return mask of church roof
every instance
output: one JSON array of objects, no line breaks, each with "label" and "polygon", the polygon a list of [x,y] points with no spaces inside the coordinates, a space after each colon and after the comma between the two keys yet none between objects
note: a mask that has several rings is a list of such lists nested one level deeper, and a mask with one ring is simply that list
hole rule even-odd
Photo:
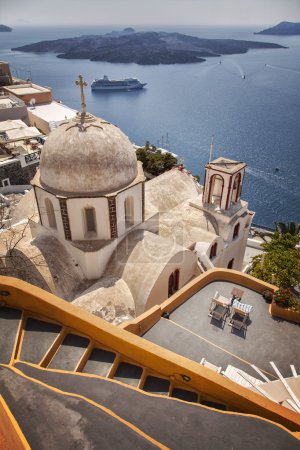
[{"label": "church roof", "polygon": [[188,248],[192,246],[197,242],[202,242],[211,243],[216,239],[217,233],[212,224],[211,219],[207,214],[191,205],[189,201],[185,201],[172,209],[160,215],[159,222],[159,235],[163,237],[171,238],[175,239],[178,244]]},{"label": "church roof", "polygon": [[206,168],[211,168],[215,170],[220,170],[227,173],[232,174],[236,173],[237,172],[246,167],[246,165],[244,162],[232,160],[228,158],[220,157],[217,158],[206,165]]},{"label": "church roof", "polygon": [[77,290],[81,290],[80,285],[85,285],[84,275],[72,257],[61,242],[53,236],[49,234],[43,234],[31,240],[31,234],[23,223],[18,226],[14,227],[12,231],[8,230],[3,233],[0,245],[0,252],[5,255],[5,243],[11,239],[10,234],[12,234],[14,241],[18,242],[12,253],[12,257],[8,257],[5,261],[6,268],[2,267],[2,273],[20,278],[41,288],[47,291],[52,292],[68,300],[73,298]]},{"label": "church roof", "polygon": [[168,238],[175,239],[177,243],[185,247],[189,247],[196,242],[213,242],[217,233],[209,218],[202,210],[191,205],[189,201],[198,199],[202,189],[195,181],[193,177],[185,172],[174,169],[163,174],[146,183],[145,186],[145,205],[146,217],[150,217],[159,211],[159,235]]},{"label": "church roof", "polygon": [[173,169],[149,181],[145,185],[145,216],[148,217],[158,212],[165,212],[171,210],[185,200],[193,198],[199,195],[201,187],[195,182],[193,177],[185,172],[182,172],[176,169]]},{"label": "church roof", "polygon": [[112,275],[108,275],[103,277],[78,296],[72,303],[73,304],[85,310],[114,324],[118,324],[125,320],[132,320],[135,316],[135,304],[130,290],[124,280],[118,278]]},{"label": "church roof", "polygon": [[143,230],[135,230],[130,233],[123,239],[114,252],[109,262],[106,270],[106,274],[113,274],[118,277],[123,279],[131,290],[135,303],[137,316],[143,312],[148,298],[154,285],[170,260],[178,253],[187,250],[175,243],[174,240],[164,238],[153,233]]},{"label": "church roof", "polygon": [[81,113],[75,118],[62,123],[59,127],[51,132],[43,148],[40,164],[40,177],[41,185],[47,190],[56,194],[65,194],[92,195],[96,193],[107,193],[119,190],[130,184],[137,175],[137,160],[133,146],[126,135],[118,128],[105,120]]}]

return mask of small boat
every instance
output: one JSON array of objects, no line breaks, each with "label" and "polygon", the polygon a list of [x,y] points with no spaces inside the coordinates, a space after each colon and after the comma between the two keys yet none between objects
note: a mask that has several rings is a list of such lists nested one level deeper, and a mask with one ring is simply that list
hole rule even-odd
[{"label": "small boat", "polygon": [[94,90],[106,91],[125,90],[129,91],[131,90],[142,89],[148,83],[141,83],[138,79],[134,78],[126,78],[119,80],[110,80],[105,74],[102,79],[95,79],[91,84],[91,89]]}]

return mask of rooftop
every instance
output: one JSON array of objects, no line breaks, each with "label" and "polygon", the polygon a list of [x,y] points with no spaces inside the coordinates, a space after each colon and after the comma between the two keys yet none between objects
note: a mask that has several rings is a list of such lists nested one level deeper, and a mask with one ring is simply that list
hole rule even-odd
[{"label": "rooftop", "polygon": [[[285,378],[291,376],[290,364],[294,365],[300,369],[300,353],[295,351],[295,344],[299,338],[300,325],[285,321],[279,320],[270,315],[269,307],[260,294],[248,288],[226,281],[215,281],[205,286],[179,306],[170,314],[169,320],[162,318],[148,331],[144,334],[144,338],[199,363],[203,357],[211,363],[217,366],[221,366],[224,371],[228,365],[236,367],[259,379],[258,373],[250,366],[253,364],[260,369],[272,380],[276,378],[269,363],[273,360]],[[224,327],[216,320],[208,316],[208,313],[212,298],[216,291],[227,298],[231,297],[231,292],[234,287],[240,287],[244,292],[242,302],[252,305],[253,309],[250,313],[245,334],[228,326],[229,320],[227,317]]]},{"label": "rooftop", "polygon": [[0,109],[6,108],[10,108],[21,107],[25,106],[25,103],[21,100],[11,95],[1,95],[0,98]]},{"label": "rooftop", "polygon": [[221,157],[219,157],[207,164],[206,167],[210,167],[217,170],[221,170],[227,173],[233,174],[237,172],[246,167],[246,165],[244,162],[232,160],[227,158]]},{"label": "rooftop", "polygon": [[67,119],[70,119],[76,116],[77,111],[72,109],[61,103],[56,102],[55,100],[50,103],[44,103],[36,105],[33,107],[28,107],[28,111],[42,119],[48,122],[54,121],[57,122],[63,121]]},{"label": "rooftop", "polygon": [[5,87],[6,91],[10,92],[16,95],[24,95],[33,94],[31,95],[37,94],[43,92],[51,92],[51,89],[49,88],[44,87],[29,83],[25,83],[27,84],[20,84],[8,86]]}]

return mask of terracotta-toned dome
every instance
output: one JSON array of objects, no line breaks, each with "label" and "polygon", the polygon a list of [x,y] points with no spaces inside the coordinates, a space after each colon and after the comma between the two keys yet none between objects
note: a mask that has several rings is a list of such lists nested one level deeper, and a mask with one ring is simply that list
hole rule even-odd
[{"label": "terracotta-toned dome", "polygon": [[58,128],[53,130],[48,137],[42,151],[40,165],[40,179],[42,186],[54,193],[77,195],[92,195],[117,191],[130,184],[135,178],[137,174],[137,160],[133,146],[126,135],[118,128],[112,124],[88,114],[82,117],[79,113],[77,117],[61,124]]}]

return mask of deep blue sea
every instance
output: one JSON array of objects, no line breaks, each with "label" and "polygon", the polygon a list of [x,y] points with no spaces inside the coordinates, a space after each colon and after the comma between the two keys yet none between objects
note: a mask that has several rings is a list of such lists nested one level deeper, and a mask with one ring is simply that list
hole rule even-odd
[{"label": "deep blue sea", "polygon": [[283,37],[254,35],[260,28],[228,28],[198,27],[189,28],[177,27],[147,28],[158,31],[176,31],[200,37],[244,39],[279,43],[288,49],[254,50],[242,55],[223,56],[219,58],[209,58],[203,63],[176,65],[141,66],[134,64],[115,64],[82,60],[62,60],[51,54],[42,54],[11,52],[13,47],[44,40],[78,36],[85,34],[100,34],[111,31],[113,27],[16,28],[10,33],[0,33],[0,60],[8,61],[15,74],[26,79],[31,74],[34,83],[53,87],[54,98],[75,109],[80,109],[80,95],[74,82],[81,73],[88,82],[105,74],[111,77],[120,78],[132,76],[148,83],[146,89],[134,92],[92,93],[89,86],[86,90],[87,110],[116,124],[137,144],[142,144],[147,140],[156,145],[169,136],[170,150],[182,157],[187,168],[199,175],[203,182],[204,167],[208,160],[211,137],[215,135],[214,157],[223,156],[246,162],[248,167],[242,197],[249,202],[249,208],[256,212],[254,223],[272,227],[276,221],[300,221],[300,36]]}]

